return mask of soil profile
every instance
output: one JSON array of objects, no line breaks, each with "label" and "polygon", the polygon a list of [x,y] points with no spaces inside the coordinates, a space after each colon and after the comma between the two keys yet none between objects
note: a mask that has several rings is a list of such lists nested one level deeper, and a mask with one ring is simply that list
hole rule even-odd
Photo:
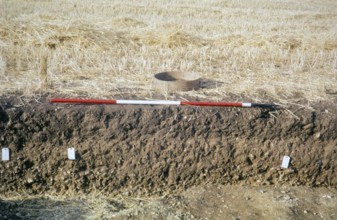
[{"label": "soil profile", "polygon": [[[10,161],[1,161],[0,193],[4,195],[10,192],[25,192],[31,194],[56,193],[60,195],[99,192],[112,196],[123,193],[129,195],[163,195],[169,193],[179,193],[191,187],[209,183],[227,185],[262,185],[328,187],[336,188],[337,184],[336,168],[337,164],[337,114],[336,102],[321,102],[313,104],[310,109],[292,105],[286,109],[260,109],[199,107],[137,106],[79,105],[50,104],[47,97],[23,102],[18,96],[1,97],[0,118],[0,146],[10,148]],[[286,155],[291,158],[289,169],[280,168],[282,157]],[[68,147],[74,147],[76,154],[76,160],[69,160],[67,156]]]}]

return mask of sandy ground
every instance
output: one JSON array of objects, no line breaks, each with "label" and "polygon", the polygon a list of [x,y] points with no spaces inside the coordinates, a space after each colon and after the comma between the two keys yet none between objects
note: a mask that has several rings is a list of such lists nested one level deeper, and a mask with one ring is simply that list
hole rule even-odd
[{"label": "sandy ground", "polygon": [[193,187],[180,194],[170,195],[159,197],[142,197],[144,198],[116,196],[112,198],[100,196],[97,197],[87,196],[67,198],[55,197],[33,197],[21,196],[19,200],[11,199],[0,200],[1,209],[0,214],[2,219],[105,219],[297,219],[336,219],[337,193],[336,189],[320,188],[296,187],[248,186],[238,186],[208,185],[206,186]]}]

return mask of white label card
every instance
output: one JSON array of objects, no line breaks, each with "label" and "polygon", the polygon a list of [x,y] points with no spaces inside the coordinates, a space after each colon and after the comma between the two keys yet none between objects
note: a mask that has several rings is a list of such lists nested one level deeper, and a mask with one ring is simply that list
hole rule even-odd
[{"label": "white label card", "polygon": [[281,168],[288,168],[289,166],[290,161],[290,157],[288,156],[284,156],[282,162]]},{"label": "white label card", "polygon": [[71,160],[75,160],[75,149],[73,148],[68,148],[68,159]]},{"label": "white label card", "polygon": [[2,148],[2,161],[9,161],[10,159],[10,152],[9,148]]}]

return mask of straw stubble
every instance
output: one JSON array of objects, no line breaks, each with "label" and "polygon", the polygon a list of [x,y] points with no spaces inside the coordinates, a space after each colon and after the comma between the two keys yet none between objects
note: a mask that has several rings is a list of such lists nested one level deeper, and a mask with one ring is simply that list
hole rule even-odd
[{"label": "straw stubble", "polygon": [[[232,94],[248,96],[252,99],[269,98],[285,103],[300,98],[304,98],[310,101],[328,99],[335,96],[326,92],[326,88],[332,91],[336,90],[337,31],[335,23],[337,17],[335,1],[327,0],[316,2],[306,0],[304,4],[293,0],[285,1],[270,1],[264,0],[243,2],[239,1],[216,2],[212,1],[149,1],[117,0],[112,2],[100,1],[57,1],[56,2],[34,1],[0,1],[0,6],[4,10],[0,17],[0,52],[2,63],[0,79],[0,89],[2,93],[17,91],[28,93],[40,87],[44,89],[53,85],[52,92],[82,96],[109,98],[129,93],[145,98],[151,98],[154,92],[149,84],[155,73],[167,71],[199,72],[203,79],[212,80],[216,86],[209,87],[196,91],[178,92],[178,96],[185,96],[213,100],[221,99]],[[48,57],[40,56],[40,46],[45,46],[48,51]],[[36,80],[36,73],[40,73],[40,78]],[[40,60],[36,66],[36,56]],[[161,94],[168,98],[169,94]]]},{"label": "straw stubble", "polygon": [[48,88],[48,82],[47,73],[47,69],[48,63],[47,65],[48,58],[46,53],[42,53],[40,57],[40,73],[41,85],[40,89],[43,90],[47,90]]}]

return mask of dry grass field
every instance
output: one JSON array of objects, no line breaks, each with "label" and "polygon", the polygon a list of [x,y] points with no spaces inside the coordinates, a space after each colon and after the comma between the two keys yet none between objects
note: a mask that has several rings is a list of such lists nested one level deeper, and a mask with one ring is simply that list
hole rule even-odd
[{"label": "dry grass field", "polygon": [[[122,94],[135,94],[143,98],[152,98],[155,92],[151,87],[152,75],[158,72],[176,70],[200,73],[204,79],[213,80],[213,86],[196,91],[175,94],[174,98],[185,97],[214,100],[221,100],[232,95],[244,96],[256,101],[266,98],[285,104],[294,102],[301,98],[311,101],[331,99],[337,91],[337,2],[333,0],[316,1],[312,0],[250,0],[246,1],[230,0],[169,1],[165,0],[154,1],[116,0],[112,1],[100,0],[96,1],[82,0],[62,1],[34,0],[18,0],[12,1],[0,0],[0,93],[5,94],[18,92],[28,95],[35,95],[45,91],[74,97],[79,96],[98,98],[113,98]],[[166,94],[162,91],[166,98],[173,98],[172,94]]]}]

